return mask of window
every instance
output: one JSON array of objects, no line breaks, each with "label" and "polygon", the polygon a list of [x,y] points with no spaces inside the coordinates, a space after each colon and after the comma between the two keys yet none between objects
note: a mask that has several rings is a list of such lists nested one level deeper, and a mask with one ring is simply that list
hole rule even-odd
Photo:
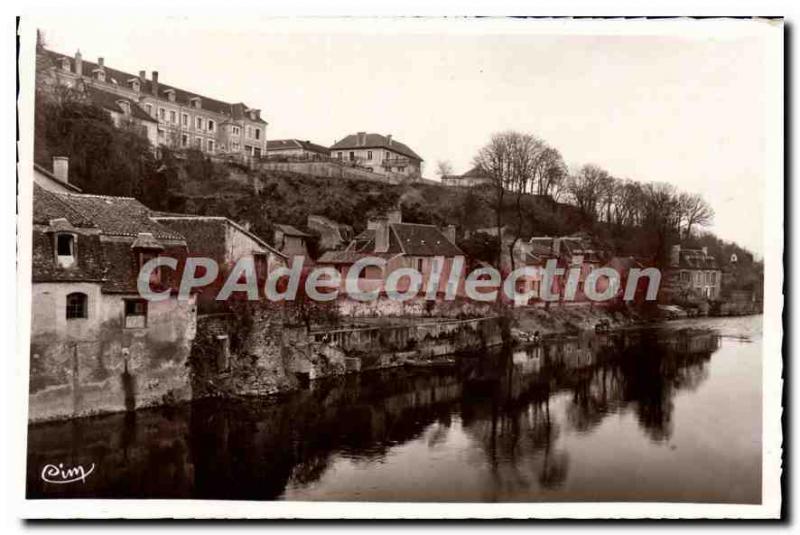
[{"label": "window", "polygon": [[75,236],[71,234],[58,234],[56,237],[56,255],[58,263],[62,267],[68,267],[75,263]]},{"label": "window", "polygon": [[405,166],[399,166],[398,168],[397,166],[397,171],[400,172],[405,172]]},{"label": "window", "polygon": [[255,139],[258,140],[260,139],[260,128],[255,128],[254,133],[255,131]]},{"label": "window", "polygon": [[202,145],[202,138],[200,137],[196,137],[195,140],[195,147],[198,149],[200,149]]},{"label": "window", "polygon": [[184,134],[182,134],[181,137],[181,146],[183,147],[187,147],[189,143],[189,139],[188,135]]},{"label": "window", "polygon": [[189,118],[188,114],[184,113],[182,115],[181,122],[182,126],[187,127],[188,127],[189,123]]},{"label": "window", "polygon": [[387,151],[385,151],[384,158],[385,159],[387,160],[390,159],[390,153]]},{"label": "window", "polygon": [[252,130],[250,126],[247,126],[246,129],[246,136],[248,137],[252,137]]},{"label": "window", "polygon": [[352,151],[350,151],[349,154],[349,159],[350,161],[354,161],[355,159],[355,153]]},{"label": "window", "polygon": [[420,273],[422,273],[423,272],[424,260],[423,258],[420,258],[416,259],[416,270]]},{"label": "window", "polygon": [[77,292],[67,295],[66,302],[66,319],[77,319],[88,318],[88,298],[86,294]]},{"label": "window", "polygon": [[146,104],[145,103],[145,108],[148,115],[152,116],[153,114],[153,108],[152,104],[148,104],[150,103]]},{"label": "window", "polygon": [[74,254],[74,236],[69,234],[59,234],[57,237],[57,256],[68,256],[72,257]]},{"label": "window", "polygon": [[367,151],[367,160],[372,160],[372,151]]},{"label": "window", "polygon": [[340,150],[337,154],[337,157],[340,161],[343,158],[343,154]]},{"label": "window", "polygon": [[166,117],[166,110],[163,108],[159,108],[158,111],[158,116],[159,120],[164,121]]},{"label": "window", "polygon": [[238,151],[240,148],[240,144],[237,142],[232,142],[231,145],[231,149],[235,151]]},{"label": "window", "polygon": [[124,324],[125,328],[143,328],[147,327],[147,319],[148,301],[141,299],[126,299],[124,302]]},{"label": "window", "polygon": [[236,126],[233,126],[232,129],[232,134],[237,136],[240,135],[240,127]]},{"label": "window", "polygon": [[203,118],[197,116],[195,125],[197,130],[202,130],[203,126]]},{"label": "window", "polygon": [[680,274],[680,278],[682,282],[690,282],[690,273],[687,271],[682,271]]},{"label": "window", "polygon": [[209,120],[208,123],[208,131],[210,132],[214,132],[215,126],[215,124],[213,120]]},{"label": "window", "polygon": [[169,113],[170,119],[170,123],[174,123],[173,124],[177,122],[177,116],[175,111],[173,110],[172,109]]},{"label": "window", "polygon": [[207,150],[210,152],[214,152],[214,141],[212,140],[208,140],[207,145]]}]

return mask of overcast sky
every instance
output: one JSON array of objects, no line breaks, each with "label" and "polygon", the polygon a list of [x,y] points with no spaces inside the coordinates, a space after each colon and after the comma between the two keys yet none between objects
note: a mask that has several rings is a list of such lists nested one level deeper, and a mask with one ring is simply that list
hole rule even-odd
[{"label": "overcast sky", "polygon": [[764,67],[765,47],[758,38],[707,38],[703,37],[462,34],[382,34],[368,31],[370,20],[352,25],[354,32],[287,33],[281,21],[267,20],[237,24],[225,19],[215,27],[207,21],[150,18],[146,22],[60,18],[42,23],[48,48],[72,55],[79,47],[86,60],[104,56],[107,65],[134,73],[159,70],[161,81],[212,97],[262,109],[270,139],[301,138],[328,146],[351,132],[364,131],[391,134],[425,158],[424,176],[434,178],[436,161],[449,160],[457,172],[466,172],[475,153],[493,132],[512,129],[533,133],[559,150],[571,168],[593,162],[619,178],[669,182],[686,191],[701,193],[717,211],[713,232],[762,254],[763,184],[766,164],[764,109],[767,98],[781,98],[780,94],[768,95]]}]

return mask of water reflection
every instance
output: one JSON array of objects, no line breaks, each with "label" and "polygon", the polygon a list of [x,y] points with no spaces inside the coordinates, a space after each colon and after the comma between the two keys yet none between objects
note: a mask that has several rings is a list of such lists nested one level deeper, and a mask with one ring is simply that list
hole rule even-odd
[{"label": "water reflection", "polygon": [[[590,437],[611,415],[634,414],[639,428],[653,444],[667,442],[674,432],[674,400],[677,392],[696,389],[708,378],[707,363],[721,343],[716,333],[688,330],[666,332],[651,330],[554,340],[526,350],[502,351],[489,355],[461,357],[454,369],[394,370],[326,381],[278,400],[204,401],[169,410],[156,410],[33,426],[29,429],[28,494],[31,498],[49,497],[275,499],[292,490],[324,487],[335,464],[345,462],[363,472],[395,461],[397,450],[404,446],[421,448],[406,470],[414,470],[414,461],[450,467],[448,473],[432,471],[430,479],[455,477],[453,469],[485,475],[478,483],[482,499],[510,498],[559,489],[569,477],[573,452],[559,438],[566,434]],[[46,463],[97,464],[97,469],[84,484],[54,485],[42,482],[39,473]],[[396,480],[379,481],[389,497]],[[424,492],[406,499],[433,499]],[[336,499],[359,498],[340,493]]]}]

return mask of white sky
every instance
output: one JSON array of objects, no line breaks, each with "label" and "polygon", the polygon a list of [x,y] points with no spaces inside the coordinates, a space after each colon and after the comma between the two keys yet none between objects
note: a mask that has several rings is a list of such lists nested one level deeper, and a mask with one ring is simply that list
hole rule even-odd
[{"label": "white sky", "polygon": [[374,21],[350,21],[351,31],[326,31],[323,23],[313,32],[291,33],[279,19],[257,21],[158,19],[60,19],[41,22],[48,48],[71,55],[78,47],[88,61],[103,55],[108,66],[131,72],[159,70],[161,81],[216,98],[260,108],[269,125],[268,138],[303,138],[325,145],[356,131],[390,133],[425,158],[424,175],[433,179],[437,160],[450,160],[458,173],[466,171],[475,152],[496,131],[512,129],[533,133],[560,150],[570,167],[595,162],[617,177],[673,183],[682,190],[701,193],[717,211],[713,231],[762,255],[766,137],[782,135],[780,131],[767,132],[765,110],[768,99],[782,99],[782,94],[768,94],[764,43],[759,37],[632,35],[561,35],[481,34],[453,32],[381,33],[368,30]]}]

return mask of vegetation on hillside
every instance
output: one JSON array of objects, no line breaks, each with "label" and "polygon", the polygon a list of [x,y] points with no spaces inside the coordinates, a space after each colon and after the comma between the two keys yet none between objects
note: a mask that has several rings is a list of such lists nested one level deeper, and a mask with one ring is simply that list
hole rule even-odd
[{"label": "vegetation on hillside", "polygon": [[[125,124],[116,128],[108,113],[71,91],[39,92],[36,103],[35,161],[48,169],[53,156],[69,156],[71,181],[88,193],[134,196],[155,210],[226,216],[246,226],[266,240],[271,242],[275,223],[289,224],[306,230],[307,215],[318,214],[352,226],[356,232],[364,229],[369,218],[400,207],[405,221],[438,225],[455,224],[460,245],[474,258],[490,262],[496,261],[500,245],[497,239],[473,232],[478,229],[505,226],[521,238],[532,235],[563,235],[581,231],[590,232],[617,254],[634,255],[664,264],[670,243],[682,242],[685,246],[707,247],[725,266],[733,253],[738,257],[742,280],[752,287],[761,267],[745,249],[697,229],[712,222],[713,212],[701,198],[679,192],[668,184],[646,184],[614,178],[597,166],[585,166],[574,176],[569,176],[557,151],[530,136],[508,132],[495,136],[476,158],[476,164],[490,169],[489,174],[498,178],[495,185],[470,188],[450,188],[428,183],[396,185],[357,180],[334,180],[287,172],[254,170],[212,161],[199,151],[155,151],[137,129]],[[317,254],[315,241],[311,240],[312,254]]]}]

